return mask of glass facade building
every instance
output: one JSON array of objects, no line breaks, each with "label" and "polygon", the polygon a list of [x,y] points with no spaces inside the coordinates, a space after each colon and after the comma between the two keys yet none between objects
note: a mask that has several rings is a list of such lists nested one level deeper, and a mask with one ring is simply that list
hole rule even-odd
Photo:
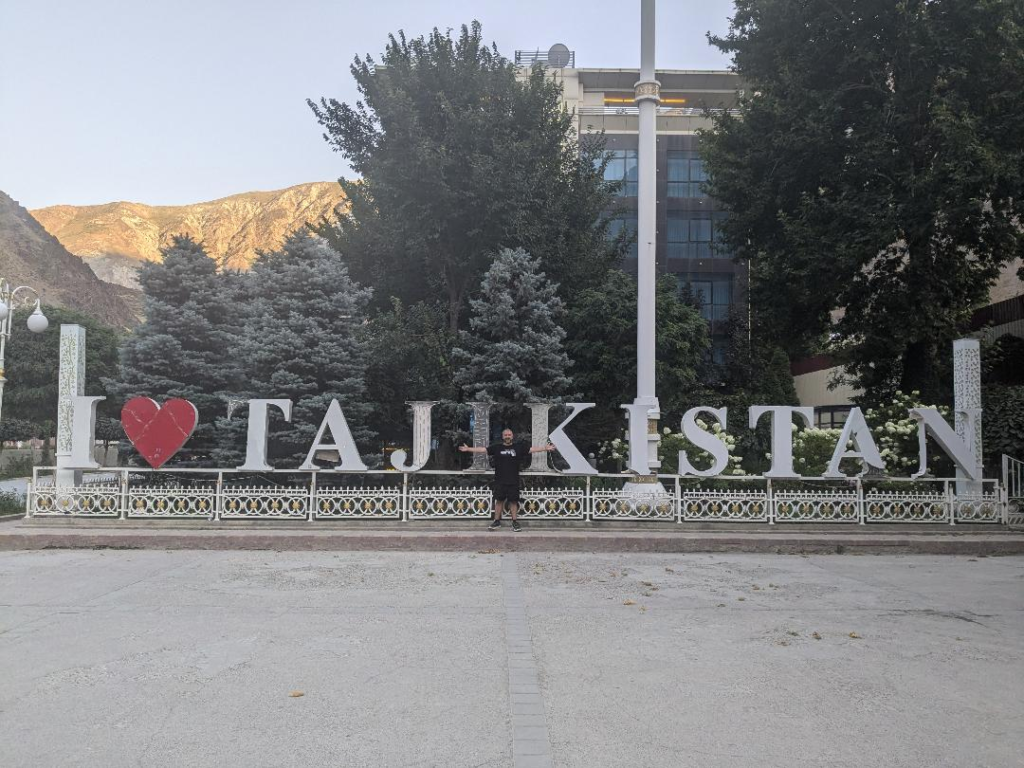
[{"label": "glass facade building", "polygon": [[[711,125],[705,110],[734,109],[742,87],[735,73],[724,71],[658,70],[657,78],[661,84],[661,102],[657,117],[657,264],[659,273],[676,275],[681,292],[700,304],[702,314],[709,322],[713,343],[712,360],[724,362],[730,319],[737,312],[746,313],[746,265],[735,263],[720,242],[720,225],[727,214],[705,189],[706,173],[696,132]],[[639,70],[548,67],[550,76],[562,85],[564,107],[575,115],[578,135],[603,134],[608,160],[604,178],[621,182],[609,233],[613,237],[637,231],[638,115],[632,88],[639,78]],[[623,269],[636,272],[637,249],[635,242],[624,256]]]}]

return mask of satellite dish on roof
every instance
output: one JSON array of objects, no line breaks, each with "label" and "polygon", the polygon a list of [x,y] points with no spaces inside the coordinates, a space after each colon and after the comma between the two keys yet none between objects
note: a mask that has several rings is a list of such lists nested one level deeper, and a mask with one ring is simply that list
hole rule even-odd
[{"label": "satellite dish on roof", "polygon": [[558,43],[552,46],[548,52],[548,66],[554,68],[563,68],[569,66],[571,55],[570,50],[563,44]]}]

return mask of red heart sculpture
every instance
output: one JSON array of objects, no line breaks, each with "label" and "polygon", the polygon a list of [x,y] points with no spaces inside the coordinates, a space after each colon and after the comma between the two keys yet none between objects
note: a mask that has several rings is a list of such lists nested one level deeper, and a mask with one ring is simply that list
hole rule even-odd
[{"label": "red heart sculpture", "polygon": [[190,437],[198,422],[198,411],[192,403],[183,399],[170,399],[161,406],[148,397],[136,397],[126,402],[121,413],[121,421],[125,434],[139,453],[153,468],[159,468],[179,450]]}]

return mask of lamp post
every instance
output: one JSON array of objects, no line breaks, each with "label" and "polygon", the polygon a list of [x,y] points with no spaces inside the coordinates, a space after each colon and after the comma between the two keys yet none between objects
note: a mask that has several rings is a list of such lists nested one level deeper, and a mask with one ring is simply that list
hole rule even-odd
[{"label": "lamp post", "polygon": [[[638,82],[634,86],[634,96],[638,109],[638,303],[637,346],[637,393],[633,404],[628,408],[630,424],[630,469],[637,475],[626,487],[630,492],[657,495],[666,493],[655,476],[658,466],[657,449],[659,438],[657,424],[660,417],[660,408],[655,385],[655,334],[657,210],[656,154],[657,148],[657,110],[660,103],[660,83],[656,80],[655,59],[655,0],[641,0],[641,63]],[[655,471],[648,474],[647,465]]]},{"label": "lamp post", "polygon": [[41,310],[40,294],[34,289],[28,286],[11,287],[10,283],[4,278],[0,277],[0,416],[2,416],[2,410],[4,387],[6,382],[5,373],[5,355],[6,343],[11,334],[15,310],[19,301],[27,305],[32,300],[23,298],[28,292],[35,297],[35,308],[27,321],[27,328],[34,333],[41,333],[47,329],[49,322]]}]

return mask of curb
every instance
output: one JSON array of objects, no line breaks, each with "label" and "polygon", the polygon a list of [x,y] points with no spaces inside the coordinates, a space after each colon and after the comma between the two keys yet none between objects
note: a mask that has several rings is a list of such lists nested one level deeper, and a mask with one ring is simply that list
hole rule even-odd
[{"label": "curb", "polygon": [[117,532],[84,529],[72,531],[13,531],[0,533],[0,551],[61,549],[343,551],[420,551],[492,553],[534,551],[540,552],[633,553],[709,553],[734,552],[791,554],[903,554],[1024,555],[1024,535],[1008,532],[969,534],[910,533],[906,534],[791,533],[675,532],[563,532],[483,533],[452,531],[393,532],[387,531],[305,533],[285,531],[266,533],[253,531]]}]

